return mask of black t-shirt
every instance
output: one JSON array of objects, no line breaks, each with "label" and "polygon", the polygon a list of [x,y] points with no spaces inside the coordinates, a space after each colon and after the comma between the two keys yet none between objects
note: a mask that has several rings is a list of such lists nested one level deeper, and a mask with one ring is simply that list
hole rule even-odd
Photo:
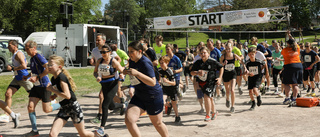
[{"label": "black t-shirt", "polygon": [[150,48],[149,48],[144,52],[148,55],[145,57],[148,57],[151,61],[152,62],[155,60],[157,60],[157,57],[155,51]]},{"label": "black t-shirt", "polygon": [[317,53],[312,50],[308,53],[307,54],[305,49],[301,54],[301,58],[304,63],[303,62],[303,67],[305,68],[309,67],[312,63],[316,61],[316,58],[315,58],[317,55]]},{"label": "black t-shirt", "polygon": [[202,59],[197,60],[194,64],[192,68],[192,71],[204,70],[209,72],[208,73],[206,77],[206,80],[201,80],[200,76],[198,76],[198,79],[201,81],[206,82],[210,82],[215,81],[216,77],[217,77],[216,75],[216,71],[218,71],[223,67],[222,64],[221,64],[214,59],[210,58],[205,62],[204,63]]},{"label": "black t-shirt", "polygon": [[262,74],[262,66],[265,65],[265,61],[262,61],[256,58],[254,62],[251,62],[250,59],[246,61],[246,68],[247,68],[249,72],[254,74],[254,78],[256,76],[261,76]]},{"label": "black t-shirt", "polygon": [[164,70],[161,68],[159,68],[159,73],[161,78],[161,82],[162,86],[169,87],[176,87],[163,82],[162,78],[166,78],[170,81],[174,81],[175,80],[173,71],[169,68],[168,68],[165,70]]},{"label": "black t-shirt", "polygon": [[186,53],[182,52],[184,51],[178,50],[178,52],[174,54],[181,60],[179,61],[184,62],[186,58]]},{"label": "black t-shirt", "polygon": [[55,86],[56,84],[57,89],[61,92],[62,92],[61,85],[60,86],[60,81],[62,81],[68,84],[69,92],[70,90],[71,98],[69,99],[65,99],[60,102],[61,107],[62,106],[71,103],[69,102],[73,102],[77,100],[75,95],[74,92],[73,92],[70,84],[67,77],[61,72],[56,79],[53,77],[51,78],[52,86]]}]

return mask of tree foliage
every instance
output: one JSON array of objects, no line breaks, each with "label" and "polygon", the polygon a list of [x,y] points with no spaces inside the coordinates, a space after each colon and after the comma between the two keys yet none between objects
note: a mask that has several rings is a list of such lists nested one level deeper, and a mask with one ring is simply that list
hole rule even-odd
[{"label": "tree foliage", "polygon": [[295,27],[296,28],[308,27],[310,25],[311,21],[311,14],[310,9],[311,5],[309,4],[310,2],[310,0],[284,0],[284,4],[287,5],[289,5],[289,10],[292,14],[290,22],[291,22],[291,26]]}]

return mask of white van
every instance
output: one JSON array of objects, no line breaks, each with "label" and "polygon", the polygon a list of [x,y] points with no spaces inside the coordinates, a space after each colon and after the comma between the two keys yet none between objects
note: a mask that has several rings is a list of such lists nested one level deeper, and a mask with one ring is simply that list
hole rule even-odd
[{"label": "white van", "polygon": [[55,54],[56,44],[56,32],[34,32],[30,34],[24,42],[24,45],[27,41],[32,40],[36,42],[38,46],[37,45],[37,50],[41,51],[44,57],[48,59],[50,55]]},{"label": "white van", "polygon": [[23,41],[21,37],[16,36],[4,35],[0,35],[0,41],[7,41],[12,40],[16,40],[20,43],[23,44]]}]

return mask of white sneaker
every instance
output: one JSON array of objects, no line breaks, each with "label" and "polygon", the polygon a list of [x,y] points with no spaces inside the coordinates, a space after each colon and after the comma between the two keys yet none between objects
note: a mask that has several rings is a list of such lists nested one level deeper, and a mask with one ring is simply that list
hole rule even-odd
[{"label": "white sneaker", "polygon": [[278,96],[279,97],[283,98],[284,97],[286,96],[282,93],[279,93]]},{"label": "white sneaker", "polygon": [[1,114],[3,115],[0,115],[0,122],[7,123],[9,122],[9,116],[5,114]]},{"label": "white sneaker", "polygon": [[54,104],[58,103],[56,99],[53,100],[49,103]]}]

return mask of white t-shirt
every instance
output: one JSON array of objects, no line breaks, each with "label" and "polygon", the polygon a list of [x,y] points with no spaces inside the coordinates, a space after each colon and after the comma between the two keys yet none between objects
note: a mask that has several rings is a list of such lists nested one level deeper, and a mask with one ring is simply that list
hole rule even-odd
[{"label": "white t-shirt", "polygon": [[95,47],[92,51],[92,55],[91,53],[93,59],[94,57],[95,61],[96,63],[99,58],[102,58],[102,56],[99,49],[97,48],[99,47]]},{"label": "white t-shirt", "polygon": [[112,51],[111,55],[110,56],[114,58],[117,56],[118,56],[116,52],[117,51]]},{"label": "white t-shirt", "polygon": [[[256,51],[256,58],[263,61],[266,59],[264,55],[261,51]],[[246,59],[246,61],[249,60],[249,56],[247,54]]]}]

